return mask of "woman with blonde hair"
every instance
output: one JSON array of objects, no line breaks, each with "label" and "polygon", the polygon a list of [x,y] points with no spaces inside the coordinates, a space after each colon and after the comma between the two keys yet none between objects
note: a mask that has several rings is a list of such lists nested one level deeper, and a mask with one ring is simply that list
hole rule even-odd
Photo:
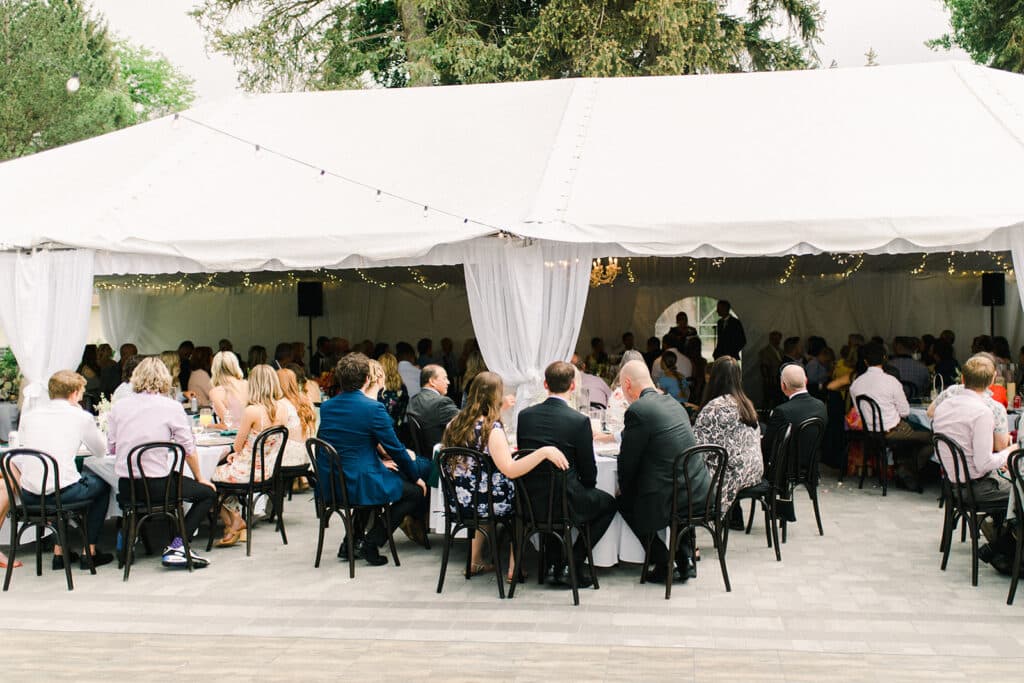
[{"label": "woman with blonde hair", "polygon": [[[250,371],[248,386],[248,406],[243,410],[234,445],[234,452],[228,456],[227,462],[217,467],[212,477],[212,481],[236,484],[249,482],[253,468],[257,469],[254,479],[260,482],[270,477],[279,445],[277,439],[271,438],[266,441],[264,463],[254,457],[253,448],[258,435],[272,426],[286,426],[289,430],[289,441],[293,432],[301,440],[301,425],[295,409],[289,401],[283,397],[278,377],[274,369],[267,365],[258,365]],[[241,540],[246,540],[246,528],[237,498],[231,496],[224,499],[220,514],[225,526],[224,535],[217,545],[221,547],[233,545]]]},{"label": "woman with blonde hair", "polygon": [[[552,446],[547,446],[514,460],[500,417],[504,395],[503,381],[499,375],[486,371],[478,373],[469,387],[464,407],[446,428],[443,440],[444,447],[466,447],[474,449],[490,457],[498,471],[490,482],[477,480],[476,473],[467,462],[457,463],[452,474],[458,501],[465,514],[473,515],[470,505],[475,491],[479,492],[478,514],[488,515],[487,493],[490,489],[495,515],[506,518],[513,514],[514,487],[510,480],[525,475],[546,459],[563,471],[569,467],[566,457],[560,450]],[[483,534],[476,534],[472,541],[470,574],[477,574],[494,571],[494,567],[482,562]],[[508,575],[514,574],[511,566]]]},{"label": "woman with blonde hair", "polygon": [[160,353],[159,358],[167,368],[172,378],[171,390],[169,395],[180,403],[186,398],[186,393],[182,391],[179,378],[180,368],[180,358],[177,352],[172,350],[167,350]]},{"label": "woman with blonde hair", "polygon": [[[398,370],[398,360],[392,353],[383,353],[376,362],[381,368],[383,375],[382,387],[377,395],[372,397],[384,405],[396,428],[404,423],[409,397],[407,389]],[[371,363],[371,376],[373,372],[373,363]]]},{"label": "woman with blonde hair", "polygon": [[248,382],[244,379],[237,356],[232,351],[221,351],[214,356],[211,368],[211,381],[210,400],[220,423],[224,425],[229,429],[238,429],[242,414],[247,404],[249,391]]}]

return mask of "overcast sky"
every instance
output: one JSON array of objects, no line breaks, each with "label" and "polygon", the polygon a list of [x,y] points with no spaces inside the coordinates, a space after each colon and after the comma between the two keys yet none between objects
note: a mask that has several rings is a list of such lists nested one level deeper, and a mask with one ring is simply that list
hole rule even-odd
[{"label": "overcast sky", "polygon": [[[947,32],[948,18],[940,0],[819,0],[826,14],[822,45],[818,51],[823,65],[827,66],[834,60],[842,67],[863,66],[868,48],[875,49],[879,64],[895,64],[952,59],[968,59],[964,52],[937,53],[924,46],[925,41]],[[196,90],[201,100],[217,99],[233,93],[236,88],[235,70],[230,59],[221,55],[206,53],[202,32],[186,13],[195,0],[91,0],[95,9],[106,15],[111,27],[118,35],[161,52],[196,80]]]}]

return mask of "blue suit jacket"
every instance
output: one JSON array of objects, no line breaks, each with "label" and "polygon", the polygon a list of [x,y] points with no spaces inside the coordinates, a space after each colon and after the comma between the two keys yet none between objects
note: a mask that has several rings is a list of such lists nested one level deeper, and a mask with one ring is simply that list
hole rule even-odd
[{"label": "blue suit jacket", "polygon": [[[339,453],[346,479],[349,502],[354,505],[378,505],[398,501],[402,495],[402,480],[398,473],[390,471],[385,467],[377,450],[377,444],[382,445],[406,477],[413,482],[420,478],[420,474],[396,435],[392,421],[383,404],[369,398],[359,391],[350,391],[338,395],[321,405],[321,422],[317,437],[330,443]],[[337,485],[337,475],[331,473],[327,460],[321,459],[318,464],[318,478],[321,487]]]}]

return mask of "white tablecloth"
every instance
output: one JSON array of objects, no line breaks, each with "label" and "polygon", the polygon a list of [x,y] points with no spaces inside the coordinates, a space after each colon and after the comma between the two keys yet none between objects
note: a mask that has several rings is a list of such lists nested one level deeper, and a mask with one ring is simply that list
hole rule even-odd
[{"label": "white tablecloth", "polygon": [[[111,487],[111,491],[107,513],[107,519],[121,516],[120,508],[117,502],[118,478],[114,470],[115,456],[111,455],[91,456],[84,459],[83,465],[102,479]],[[197,447],[197,455],[199,460],[201,475],[209,480],[221,459],[229,452],[230,447],[225,445]],[[186,463],[184,470],[185,476],[193,478],[193,474]]]}]

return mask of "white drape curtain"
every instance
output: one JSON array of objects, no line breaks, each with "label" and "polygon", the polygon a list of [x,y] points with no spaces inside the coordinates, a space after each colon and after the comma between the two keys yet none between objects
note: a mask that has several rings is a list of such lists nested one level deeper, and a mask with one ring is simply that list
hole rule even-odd
[{"label": "white drape curtain", "polygon": [[518,410],[524,408],[542,391],[543,371],[547,364],[556,360],[568,360],[574,351],[587,299],[592,251],[590,245],[570,245],[538,243],[516,245],[499,242],[478,249],[468,257],[464,267],[468,300],[475,333],[487,368],[502,376],[508,389],[516,388]]},{"label": "white drape curtain", "polygon": [[91,250],[56,251],[43,250],[32,253],[0,253],[0,320],[25,380],[23,413],[30,409],[45,396],[45,386],[50,375],[60,369],[76,369],[80,362],[82,351],[87,339],[93,287],[94,255]]},{"label": "white drape curtain", "polygon": [[105,339],[116,348],[121,344],[130,342],[136,344],[137,348],[154,350],[147,344],[148,338],[146,334],[145,319],[150,297],[143,293],[120,291],[103,291],[99,295],[101,325]]},{"label": "white drape curtain", "polygon": [[1022,305],[1024,307],[1024,225],[1010,227],[1006,232],[1008,234],[1016,282]]}]

